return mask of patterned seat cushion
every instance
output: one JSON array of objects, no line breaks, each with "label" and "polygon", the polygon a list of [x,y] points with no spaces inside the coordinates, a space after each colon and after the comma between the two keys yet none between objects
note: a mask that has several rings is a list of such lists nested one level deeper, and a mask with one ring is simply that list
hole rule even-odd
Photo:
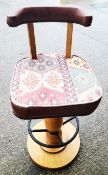
[{"label": "patterned seat cushion", "polygon": [[98,105],[102,95],[102,90],[93,71],[87,62],[78,56],[74,56],[70,59],[66,59],[65,56],[58,54],[55,55],[39,54],[37,60],[32,60],[28,58],[20,60],[17,64],[14,72],[11,84],[11,99],[13,110],[16,116],[24,119],[33,118],[61,116],[80,115],[87,115],[94,111]]}]

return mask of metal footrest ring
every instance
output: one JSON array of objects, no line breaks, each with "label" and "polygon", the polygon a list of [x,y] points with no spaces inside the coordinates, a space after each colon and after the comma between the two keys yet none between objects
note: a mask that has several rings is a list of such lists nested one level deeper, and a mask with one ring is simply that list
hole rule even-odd
[{"label": "metal footrest ring", "polygon": [[[48,148],[59,148],[67,145],[74,140],[77,135],[79,131],[79,121],[78,117],[72,117],[67,120],[63,122],[63,125],[67,124],[68,122],[74,119],[76,120],[76,130],[72,137],[68,140],[65,142],[62,141],[58,134],[58,132],[50,132],[46,129],[38,129],[32,130],[31,127],[31,120],[28,121],[28,132],[31,137],[33,140],[35,142],[41,146]],[[60,144],[56,145],[51,145],[40,142],[39,140],[35,138],[33,134],[35,132],[48,132],[52,135],[56,135],[60,140]]]}]

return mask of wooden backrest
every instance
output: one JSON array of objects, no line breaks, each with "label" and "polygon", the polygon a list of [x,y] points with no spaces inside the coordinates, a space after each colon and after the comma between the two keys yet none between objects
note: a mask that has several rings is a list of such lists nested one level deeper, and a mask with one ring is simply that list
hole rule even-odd
[{"label": "wooden backrest", "polygon": [[66,51],[66,56],[68,59],[71,55],[71,51],[72,37],[73,26],[72,23],[76,23],[82,25],[86,27],[90,26],[92,21],[92,16],[86,16],[83,11],[82,12],[79,8],[71,6],[61,6],[49,7],[44,6],[44,7],[39,6],[37,7],[29,7],[23,8],[17,12],[14,16],[8,16],[7,19],[7,24],[11,27],[16,27],[22,24],[23,24],[27,23],[28,29],[29,39],[31,55],[32,59],[37,59],[36,48],[35,40],[33,23],[36,22],[67,22],[68,24],[67,32]]}]

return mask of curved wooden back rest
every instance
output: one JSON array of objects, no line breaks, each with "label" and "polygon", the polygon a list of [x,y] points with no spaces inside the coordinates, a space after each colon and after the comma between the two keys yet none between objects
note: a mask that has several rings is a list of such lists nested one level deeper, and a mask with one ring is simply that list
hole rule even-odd
[{"label": "curved wooden back rest", "polygon": [[36,49],[35,38],[34,33],[34,29],[33,22],[66,22],[68,23],[67,32],[66,51],[66,58],[69,58],[71,55],[71,51],[72,37],[73,25],[71,24],[76,23],[82,25],[86,27],[90,26],[92,21],[92,16],[86,16],[79,8],[71,6],[63,6],[47,7],[43,6],[45,7],[29,7],[23,8],[17,12],[15,16],[8,16],[7,19],[7,24],[11,27],[16,27],[22,24],[23,24],[27,23],[28,29],[29,39],[31,55],[32,59],[36,59],[37,58]]}]

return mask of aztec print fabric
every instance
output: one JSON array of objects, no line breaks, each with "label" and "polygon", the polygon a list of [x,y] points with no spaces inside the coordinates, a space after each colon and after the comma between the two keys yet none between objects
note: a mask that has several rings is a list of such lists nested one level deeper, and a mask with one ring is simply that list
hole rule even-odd
[{"label": "aztec print fabric", "polygon": [[58,54],[55,55],[39,54],[37,60],[32,60],[29,58],[23,59],[18,62],[15,69],[12,80],[11,85],[11,99],[13,103],[17,105],[26,107],[31,106],[62,106],[76,104],[81,104],[93,102],[97,100],[101,97],[102,93],[102,92],[101,88],[93,71],[86,61],[81,58],[77,56],[74,56],[70,59],[66,59],[65,56]]}]

